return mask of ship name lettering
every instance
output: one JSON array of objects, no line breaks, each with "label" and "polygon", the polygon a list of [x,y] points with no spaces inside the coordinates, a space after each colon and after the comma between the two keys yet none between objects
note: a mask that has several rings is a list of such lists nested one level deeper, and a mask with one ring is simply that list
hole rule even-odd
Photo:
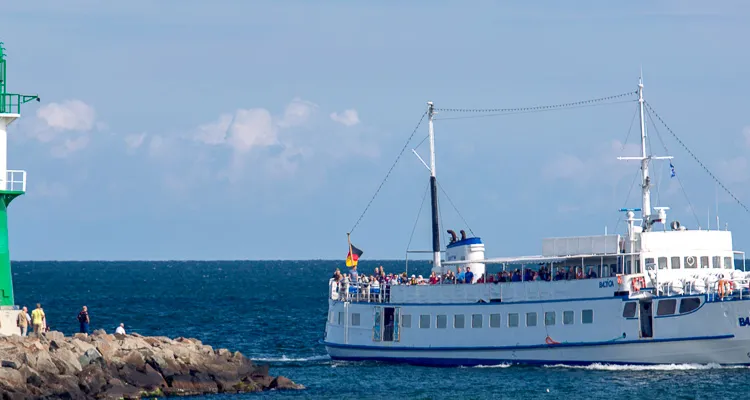
[{"label": "ship name lettering", "polygon": [[614,281],[612,280],[605,280],[607,281],[603,281],[599,282],[599,288],[609,288],[614,287]]},{"label": "ship name lettering", "polygon": [[739,317],[739,326],[741,327],[750,326],[750,317]]}]

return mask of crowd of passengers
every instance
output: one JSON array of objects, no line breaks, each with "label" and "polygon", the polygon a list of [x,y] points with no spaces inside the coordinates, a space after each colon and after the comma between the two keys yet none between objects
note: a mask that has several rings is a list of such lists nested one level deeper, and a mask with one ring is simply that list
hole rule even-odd
[{"label": "crowd of passengers", "polygon": [[535,281],[553,281],[587,279],[593,279],[598,277],[593,268],[589,267],[585,275],[582,267],[559,267],[554,274],[550,271],[551,268],[542,264],[537,271],[525,267],[523,273],[517,268],[512,271],[502,271],[495,274],[483,274],[475,281],[470,267],[458,267],[455,274],[451,269],[443,275],[439,275],[434,272],[426,279],[421,275],[409,275],[405,272],[395,274],[391,273],[387,274],[382,266],[376,267],[373,274],[360,274],[355,266],[351,268],[349,273],[343,273],[337,268],[332,277],[335,283],[356,284],[356,286],[378,288],[387,285],[419,285],[489,283]]}]

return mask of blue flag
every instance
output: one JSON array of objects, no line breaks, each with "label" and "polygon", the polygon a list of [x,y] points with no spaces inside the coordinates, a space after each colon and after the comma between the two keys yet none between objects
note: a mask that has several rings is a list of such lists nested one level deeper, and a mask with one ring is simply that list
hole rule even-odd
[{"label": "blue flag", "polygon": [[671,178],[675,177],[676,175],[674,167],[670,161]]}]

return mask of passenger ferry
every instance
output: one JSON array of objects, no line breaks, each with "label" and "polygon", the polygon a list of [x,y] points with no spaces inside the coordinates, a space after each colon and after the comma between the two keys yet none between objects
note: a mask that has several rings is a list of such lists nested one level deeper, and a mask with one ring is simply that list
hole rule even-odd
[{"label": "passenger ferry", "polygon": [[[662,364],[687,363],[733,365],[750,365],[750,296],[747,273],[735,268],[735,261],[744,263],[744,252],[734,251],[730,230],[687,229],[677,221],[667,221],[667,208],[651,206],[649,166],[651,160],[672,158],[651,156],[648,150],[644,109],[643,84],[640,80],[637,92],[640,113],[640,156],[619,158],[640,161],[642,197],[641,208],[624,209],[628,231],[617,234],[542,239],[541,255],[516,257],[486,258],[484,245],[480,237],[462,237],[449,244],[441,257],[435,171],[433,117],[436,108],[428,102],[432,214],[432,271],[440,275],[469,266],[475,275],[471,284],[391,285],[366,290],[354,283],[329,281],[329,308],[323,343],[333,360],[371,360],[428,365],[457,366],[492,365],[509,363],[585,365],[595,363],[618,364]],[[597,278],[476,283],[490,264],[544,267],[552,273],[560,267],[595,271]]]}]

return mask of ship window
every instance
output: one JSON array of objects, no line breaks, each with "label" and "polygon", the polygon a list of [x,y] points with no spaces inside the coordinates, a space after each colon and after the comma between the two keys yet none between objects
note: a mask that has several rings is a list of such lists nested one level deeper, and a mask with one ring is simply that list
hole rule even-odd
[{"label": "ship window", "polygon": [[358,313],[355,313],[351,314],[351,325],[354,326],[359,326],[360,324],[360,314]]},{"label": "ship window", "polygon": [[709,257],[707,256],[701,256],[700,259],[700,267],[703,268],[709,268]]},{"label": "ship window", "polygon": [[700,298],[694,297],[692,298],[685,298],[681,299],[679,311],[680,314],[684,313],[688,313],[693,311],[697,309],[700,305]]},{"label": "ship window", "polygon": [[535,312],[528,312],[530,313],[526,313],[526,326],[528,327],[532,327],[537,325],[537,313]]},{"label": "ship window", "polygon": [[331,310],[331,312],[329,312],[329,323],[332,324],[336,321],[335,320],[334,314]]},{"label": "ship window", "polygon": [[519,314],[515,313],[512,313],[508,314],[508,326],[511,327],[518,327],[519,325]]},{"label": "ship window", "polygon": [[465,317],[462,313],[458,315],[454,315],[454,328],[461,329],[465,328]]},{"label": "ship window", "polygon": [[401,317],[401,321],[402,327],[407,328],[411,328],[411,315],[407,315],[409,314],[405,315],[402,315]]},{"label": "ship window", "polygon": [[658,260],[658,268],[659,270],[666,269],[667,267],[667,257],[659,257]]},{"label": "ship window", "polygon": [[695,257],[691,256],[686,256],[685,258],[684,256],[685,268],[697,268],[697,263]]},{"label": "ship window", "polygon": [[421,328],[425,329],[430,328],[430,315],[420,315],[420,328]]},{"label": "ship window", "polygon": [[640,260],[636,260],[635,263],[635,273],[641,273]]},{"label": "ship window", "polygon": [[664,300],[660,300],[657,309],[657,316],[671,315],[675,313],[676,305],[676,299],[668,299]]},{"label": "ship window", "polygon": [[721,268],[721,257],[719,256],[714,256],[712,260],[712,267],[715,268]]},{"label": "ship window", "polygon": [[646,258],[645,261],[645,265],[647,269],[650,265],[651,266],[655,265],[654,258]]},{"label": "ship window", "polygon": [[680,257],[671,257],[671,269],[680,269]]},{"label": "ship window", "polygon": [[442,329],[446,328],[447,326],[447,316],[445,315],[437,315],[436,320],[436,327]]},{"label": "ship window", "polygon": [[490,327],[495,328],[499,328],[501,323],[501,315],[499,314],[490,314]]},{"label": "ship window", "polygon": [[472,317],[472,328],[482,328],[482,323],[483,321],[482,314],[473,314]]},{"label": "ship window", "polygon": [[545,325],[549,326],[551,325],[555,325],[555,319],[556,315],[554,311],[548,311],[550,312],[545,312]]},{"label": "ship window", "polygon": [[344,314],[343,312],[339,312],[338,315],[338,324],[340,325],[344,325]]},{"label": "ship window", "polygon": [[724,257],[724,268],[727,269],[734,269],[733,265],[732,264],[732,257]]},{"label": "ship window", "polygon": [[589,324],[593,323],[593,310],[582,310],[581,317],[582,315],[582,323],[585,324]]},{"label": "ship window", "polygon": [[637,307],[636,302],[626,302],[623,311],[623,317],[626,318],[631,318],[635,317]]},{"label": "ship window", "polygon": [[563,314],[563,324],[567,325],[575,323],[574,322],[574,312],[572,311],[564,311]]}]

